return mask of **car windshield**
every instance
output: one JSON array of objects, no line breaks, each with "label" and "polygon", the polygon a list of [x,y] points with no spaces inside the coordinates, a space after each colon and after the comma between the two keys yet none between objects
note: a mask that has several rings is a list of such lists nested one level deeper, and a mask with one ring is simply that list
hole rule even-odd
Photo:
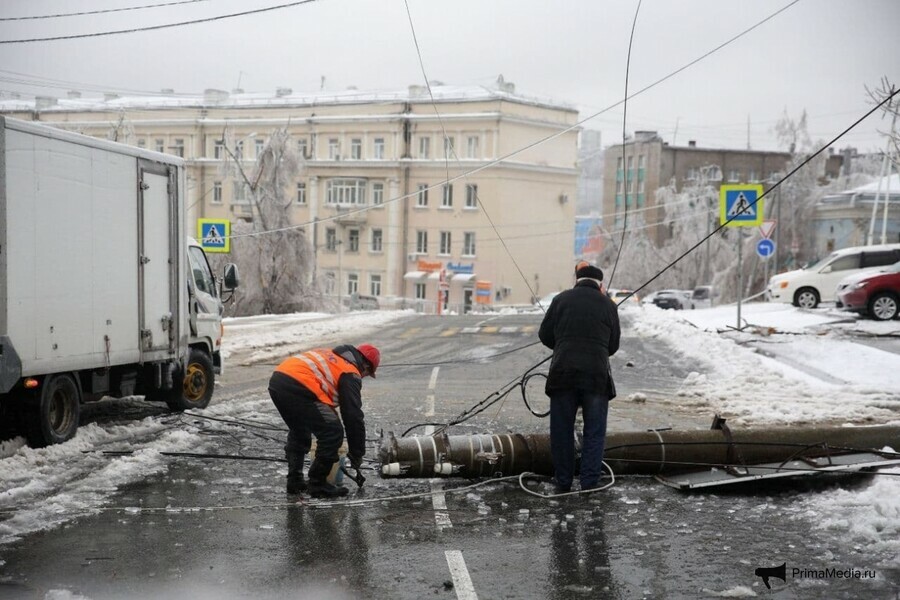
[{"label": "car windshield", "polygon": [[807,270],[815,270],[820,268],[826,264],[829,261],[836,257],[838,253],[832,253],[832,254],[817,262],[811,265],[807,265],[803,268]]}]

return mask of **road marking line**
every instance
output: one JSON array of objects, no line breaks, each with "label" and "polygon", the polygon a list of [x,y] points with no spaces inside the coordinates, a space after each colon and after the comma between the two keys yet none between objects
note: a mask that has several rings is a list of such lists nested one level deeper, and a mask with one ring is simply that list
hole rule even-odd
[{"label": "road marking line", "polygon": [[481,328],[481,332],[484,333],[497,333],[500,328],[497,326],[486,326]]},{"label": "road marking line", "polygon": [[447,513],[446,497],[443,491],[443,482],[439,480],[432,480],[431,482],[433,506],[435,513],[435,520],[438,530],[441,531],[446,528],[452,528],[453,526],[448,511]]},{"label": "road marking line", "polygon": [[516,326],[504,326],[499,329],[500,333],[514,333],[518,332],[519,328]]},{"label": "road marking line", "polygon": [[445,551],[446,557],[458,599],[463,600],[477,600],[477,594],[475,593],[474,586],[468,571],[461,551]]},{"label": "road marking line", "polygon": [[466,327],[462,329],[462,333],[477,333],[479,332],[481,328],[479,327]]},{"label": "road marking line", "polygon": [[433,391],[436,387],[436,382],[438,374],[440,367],[434,367],[431,376],[428,389]]},{"label": "road marking line", "polygon": [[440,333],[439,336],[442,337],[448,337],[454,335],[459,332],[459,328],[448,328]]}]

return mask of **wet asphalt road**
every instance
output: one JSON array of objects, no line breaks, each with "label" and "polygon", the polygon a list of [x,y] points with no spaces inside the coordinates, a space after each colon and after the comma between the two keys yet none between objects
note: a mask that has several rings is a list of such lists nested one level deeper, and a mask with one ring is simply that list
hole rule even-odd
[{"label": "wet asphalt road", "polygon": [[[609,491],[550,501],[525,494],[516,483],[493,482],[455,494],[451,489],[473,483],[465,480],[442,480],[446,508],[432,500],[433,484],[425,480],[384,480],[368,470],[365,490],[349,497],[370,503],[336,506],[289,498],[283,492],[284,464],[279,462],[173,458],[167,471],[113,493],[107,509],[0,549],[0,598],[44,598],[50,589],[91,598],[707,598],[744,586],[758,596],[784,598],[897,598],[900,573],[876,567],[886,558],[812,528],[815,518],[798,507],[804,494],[820,493],[829,482],[812,488],[762,487],[729,494],[683,494],[646,478],[621,478]],[[489,360],[484,357],[534,343],[539,314],[496,317],[421,317],[399,323],[365,339],[340,341],[377,343],[385,359],[377,380],[365,380],[364,393],[370,441],[369,457],[375,458],[379,432],[400,432],[417,423],[442,422],[456,416],[548,355],[539,344]],[[623,431],[662,426],[708,428],[711,417],[665,403],[691,366],[673,363],[665,348],[646,347],[642,340],[626,337],[622,350],[612,363],[620,396],[612,405],[610,429]],[[211,422],[201,451],[280,458],[282,433]],[[546,431],[548,423],[532,416],[517,395],[452,430],[454,434]],[[269,365],[240,366],[236,356],[213,399],[216,404],[265,399]],[[834,568],[876,569],[875,580],[791,578],[791,567]],[[766,590],[754,569],[787,563],[788,581],[772,580],[773,590]],[[528,394],[535,410],[547,410],[539,385]],[[427,415],[427,394],[435,394],[435,416]],[[261,421],[275,415],[257,407],[252,417]],[[864,480],[842,480],[843,486],[866,485]],[[535,482],[537,491],[549,492],[549,485]],[[109,419],[101,409],[92,418]],[[641,403],[627,400],[640,392]]]}]

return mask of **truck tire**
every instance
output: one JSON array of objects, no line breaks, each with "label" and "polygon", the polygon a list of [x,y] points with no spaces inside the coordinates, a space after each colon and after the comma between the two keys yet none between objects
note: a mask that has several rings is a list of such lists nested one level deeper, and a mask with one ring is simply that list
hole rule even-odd
[{"label": "truck tire", "polygon": [[73,377],[67,374],[46,376],[38,400],[30,404],[23,415],[25,436],[30,447],[43,447],[64,442],[72,438],[75,434],[79,424],[81,400],[81,392]]},{"label": "truck tire", "polygon": [[875,320],[885,321],[893,319],[898,316],[898,309],[900,309],[900,300],[894,295],[888,292],[879,292],[870,299],[868,306],[868,312]]},{"label": "truck tire", "polygon": [[180,380],[183,383],[164,398],[170,409],[174,411],[179,411],[205,408],[210,402],[214,389],[214,368],[211,358],[206,352],[191,348],[189,360],[186,371],[183,375],[179,372],[176,381]]},{"label": "truck tire", "polygon": [[803,287],[796,292],[794,298],[794,305],[801,308],[810,309],[816,308],[820,301],[819,293],[813,287]]}]

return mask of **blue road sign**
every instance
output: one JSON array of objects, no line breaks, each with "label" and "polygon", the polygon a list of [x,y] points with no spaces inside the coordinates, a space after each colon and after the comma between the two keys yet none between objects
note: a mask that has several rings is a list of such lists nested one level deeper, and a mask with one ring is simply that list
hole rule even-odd
[{"label": "blue road sign", "polygon": [[721,185],[720,190],[720,223],[730,227],[751,226],[759,226],[763,221],[763,189],[761,184],[736,184],[734,185]]},{"label": "blue road sign", "polygon": [[759,257],[763,259],[767,259],[774,254],[775,250],[775,242],[767,238],[757,241],[756,251]]},{"label": "blue road sign", "polygon": [[200,244],[206,252],[213,252],[226,253],[230,252],[230,221],[226,219],[198,219],[198,235]]}]

